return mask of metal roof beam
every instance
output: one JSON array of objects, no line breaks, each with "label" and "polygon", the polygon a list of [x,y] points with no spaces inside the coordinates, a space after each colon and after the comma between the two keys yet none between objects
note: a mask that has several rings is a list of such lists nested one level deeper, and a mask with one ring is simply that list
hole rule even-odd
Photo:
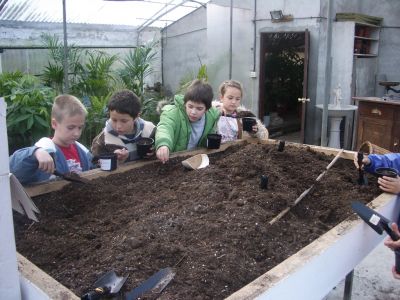
[{"label": "metal roof beam", "polygon": [[[189,1],[187,0],[182,0],[181,3],[175,5],[171,8],[166,10],[165,12],[161,13],[164,9],[164,8],[161,9],[157,12],[147,21],[146,21],[141,25],[137,28],[137,33],[139,33],[152,24],[160,18],[180,6]],[[166,7],[171,4],[175,0],[172,0],[167,4],[164,6]]]}]

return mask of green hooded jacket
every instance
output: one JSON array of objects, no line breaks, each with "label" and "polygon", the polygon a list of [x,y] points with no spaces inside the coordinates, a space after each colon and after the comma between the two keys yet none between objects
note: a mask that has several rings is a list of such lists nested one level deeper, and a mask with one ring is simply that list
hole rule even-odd
[{"label": "green hooded jacket", "polygon": [[[171,152],[187,150],[188,145],[191,132],[191,126],[185,108],[183,98],[184,100],[184,95],[176,95],[174,99],[174,105],[167,105],[163,107],[159,122],[156,129],[155,144],[156,150],[162,146],[167,146]],[[207,134],[216,132],[216,124],[219,118],[220,112],[216,109],[212,107],[205,113],[205,126],[201,137],[198,144],[199,147],[206,147]]]}]

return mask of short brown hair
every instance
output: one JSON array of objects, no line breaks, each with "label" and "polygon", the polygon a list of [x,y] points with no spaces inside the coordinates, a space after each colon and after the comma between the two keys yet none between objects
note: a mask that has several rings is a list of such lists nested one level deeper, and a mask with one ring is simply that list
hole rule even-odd
[{"label": "short brown hair", "polygon": [[204,80],[200,79],[195,79],[190,85],[187,90],[187,91],[184,96],[184,104],[188,101],[198,102],[204,104],[207,110],[211,107],[211,105],[213,97],[213,93],[211,85]]},{"label": "short brown hair", "polygon": [[79,99],[74,96],[66,94],[64,94],[56,97],[53,104],[52,108],[51,117],[55,119],[57,122],[61,122],[66,116],[71,117],[78,115],[82,115],[87,116],[87,110]]},{"label": "short brown hair", "polygon": [[240,90],[241,94],[242,97],[243,95],[243,88],[242,84],[238,81],[234,80],[227,80],[223,82],[222,82],[219,88],[219,92],[222,97],[224,96],[228,87],[232,87],[237,89]]}]

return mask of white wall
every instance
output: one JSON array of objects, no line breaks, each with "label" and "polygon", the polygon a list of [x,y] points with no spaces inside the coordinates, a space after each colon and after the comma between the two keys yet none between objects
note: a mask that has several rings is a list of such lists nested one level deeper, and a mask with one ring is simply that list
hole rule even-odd
[{"label": "white wall", "polygon": [[207,24],[206,9],[201,7],[188,15],[162,30],[163,64],[163,82],[165,87],[174,93],[179,88],[180,82],[183,78],[191,75],[196,76],[201,64],[208,64],[206,44],[207,42]]},{"label": "white wall", "polygon": [[[1,72],[9,72],[17,70],[36,75],[41,74],[43,67],[48,63],[48,49],[39,49],[44,46],[40,37],[43,32],[52,35],[56,35],[63,45],[63,31],[62,24],[58,23],[38,23],[24,22],[2,21],[0,25],[0,49],[3,49],[3,53],[0,53]],[[92,48],[100,50],[112,55],[116,54],[121,58],[139,44],[140,45],[154,39],[159,40],[159,36],[160,32],[158,28],[148,28],[138,36],[136,31],[136,27],[130,26],[123,26],[84,24],[68,24],[67,29],[68,45],[73,45],[86,48]],[[161,48],[157,48],[158,52],[157,58],[153,64],[155,72],[146,82],[153,83],[157,81],[161,81]],[[119,65],[115,63],[115,68]]]},{"label": "white wall", "polygon": [[11,204],[8,155],[8,146],[6,126],[6,105],[4,99],[0,97],[0,182],[0,189],[1,193],[0,200],[0,264],[0,299],[20,299],[21,297],[19,285],[19,276],[17,267],[16,248],[15,243],[13,222]]},{"label": "white wall", "polygon": [[[251,22],[253,12],[249,9],[236,8],[233,8],[232,25],[232,74],[231,78],[239,81],[243,84],[244,90],[243,104],[249,109],[255,112],[259,111],[255,97],[255,79],[250,78],[250,72],[253,68],[253,30]],[[207,46],[208,60],[209,80],[214,90],[216,99],[218,96],[218,87],[222,81],[229,79],[230,36],[230,7],[222,6],[213,4],[209,4],[207,8]]]}]

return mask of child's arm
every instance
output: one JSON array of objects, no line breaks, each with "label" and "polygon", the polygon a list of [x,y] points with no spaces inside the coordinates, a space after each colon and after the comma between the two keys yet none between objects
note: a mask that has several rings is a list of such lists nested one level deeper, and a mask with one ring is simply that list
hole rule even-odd
[{"label": "child's arm", "polygon": [[365,169],[366,171],[371,173],[375,172],[375,169],[381,167],[388,167],[396,169],[399,173],[400,169],[400,153],[391,153],[383,155],[373,154],[368,155],[368,160],[369,158],[370,163],[365,165]]},{"label": "child's arm", "polygon": [[158,123],[155,138],[155,146],[157,158],[164,163],[168,160],[171,149],[174,149],[174,139],[176,132],[176,122],[180,122],[179,118],[179,114],[177,113],[177,109],[170,109],[163,112],[160,117],[160,122]]},{"label": "child's arm", "polygon": [[29,147],[17,150],[14,154],[10,156],[9,160],[10,168],[10,172],[14,174],[22,184],[26,184],[41,181],[48,180],[51,174],[54,170],[54,162],[50,155],[44,149],[34,146]]}]

